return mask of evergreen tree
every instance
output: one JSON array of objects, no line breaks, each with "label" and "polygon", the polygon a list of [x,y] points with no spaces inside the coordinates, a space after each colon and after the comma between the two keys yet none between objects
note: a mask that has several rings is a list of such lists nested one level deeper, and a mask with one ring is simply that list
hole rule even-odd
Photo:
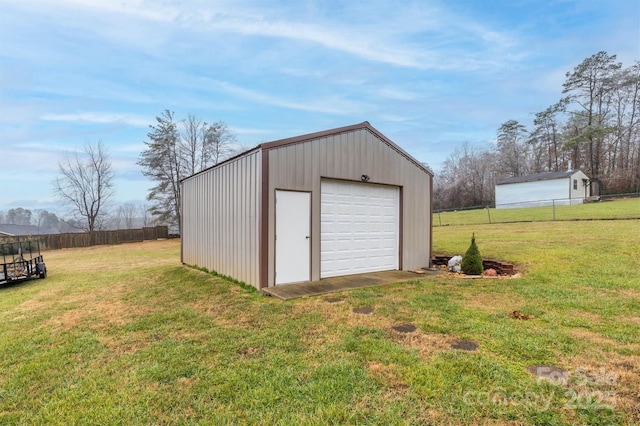
[{"label": "evergreen tree", "polygon": [[481,275],[483,272],[483,267],[482,258],[479,251],[475,241],[475,235],[473,233],[470,246],[466,252],[461,263],[461,268],[463,273],[467,275]]}]

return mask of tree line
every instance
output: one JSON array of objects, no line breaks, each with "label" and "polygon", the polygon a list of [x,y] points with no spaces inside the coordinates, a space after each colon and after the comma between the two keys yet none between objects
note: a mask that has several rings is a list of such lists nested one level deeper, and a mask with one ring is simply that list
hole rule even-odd
[{"label": "tree line", "polygon": [[[110,202],[115,193],[113,168],[108,149],[102,141],[87,143],[81,151],[65,153],[64,159],[58,163],[59,175],[53,182],[53,193],[69,207],[69,218],[59,222],[74,229],[92,233],[97,230],[132,228],[152,225],[167,225],[174,231],[180,232],[180,180],[217,163],[245,148],[235,145],[235,136],[223,122],[208,123],[193,115],[188,115],[185,119],[177,120],[173,111],[165,110],[151,127],[145,142],[146,147],[140,154],[138,163],[142,168],[142,174],[150,178],[154,184],[147,196],[151,204],[138,206],[128,203],[115,207]],[[0,223],[31,224],[31,211],[20,208],[10,210],[5,217],[0,211]],[[51,224],[51,229],[55,228],[56,224]]]},{"label": "tree line", "polygon": [[[561,97],[556,103],[537,113],[530,128],[514,119],[506,120],[498,129],[495,145],[490,148],[473,147],[467,142],[447,158],[434,182],[434,208],[441,209],[494,204],[496,182],[508,177],[580,168],[590,177],[593,194],[640,191],[640,61],[625,69],[613,54],[602,51],[586,59],[566,75]],[[149,213],[152,223],[166,225],[180,233],[180,180],[233,156],[245,148],[237,146],[235,136],[223,122],[208,123],[192,114],[178,120],[173,112],[165,109],[150,127],[144,149],[137,158],[143,174],[154,183],[147,196],[150,205],[141,212],[144,218]],[[60,177],[54,181],[54,193],[70,206],[72,218],[80,223],[84,230],[106,229],[107,223],[119,227],[121,222],[131,225],[133,207],[125,205],[114,211],[108,207],[114,193],[113,180],[114,174],[106,147],[100,142],[86,145],[82,153],[69,153],[59,165]]]},{"label": "tree line", "polygon": [[640,62],[636,61],[634,65],[624,68],[615,56],[602,51],[587,58],[565,75],[561,99],[535,115],[530,128],[514,119],[506,120],[497,130],[496,144],[490,148],[475,147],[467,143],[449,155],[434,182],[434,209],[441,209],[491,205],[495,199],[495,184],[505,178],[545,172],[581,169],[591,178],[592,194],[599,195],[640,191]]},{"label": "tree line", "polygon": [[[68,217],[59,217],[56,213],[50,212],[45,209],[36,209],[32,210],[19,207],[4,211],[0,210],[0,224],[5,224],[35,226],[40,231],[46,233],[62,233],[88,231],[88,225],[86,221],[72,215]],[[100,214],[94,230],[136,229],[156,225],[150,213],[148,205],[144,204],[125,203],[116,207],[106,209]]]}]

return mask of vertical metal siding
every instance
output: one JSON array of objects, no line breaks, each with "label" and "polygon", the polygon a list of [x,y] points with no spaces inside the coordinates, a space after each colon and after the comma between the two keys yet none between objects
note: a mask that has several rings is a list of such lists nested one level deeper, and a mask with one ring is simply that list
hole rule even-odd
[{"label": "vertical metal siding", "polygon": [[184,263],[200,266],[234,278],[259,288],[259,221],[261,167],[261,151],[253,151],[244,156],[196,175],[182,182],[182,213],[183,217],[182,242],[182,257]]},{"label": "vertical metal siding", "polygon": [[262,153],[269,156],[268,221],[268,282],[270,286],[274,285],[274,256],[275,252],[274,235],[274,198],[276,189],[312,191],[312,281],[320,278],[320,183],[322,178],[342,179],[358,181],[363,173],[371,177],[371,183],[387,184],[402,187],[402,267],[406,270],[429,266],[431,233],[430,222],[431,201],[430,188],[432,178],[407,158],[365,128],[348,132],[270,149]]}]

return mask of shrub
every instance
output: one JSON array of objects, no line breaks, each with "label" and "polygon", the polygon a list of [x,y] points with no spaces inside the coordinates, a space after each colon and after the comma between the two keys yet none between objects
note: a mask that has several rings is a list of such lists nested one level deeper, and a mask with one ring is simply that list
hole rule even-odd
[{"label": "shrub", "polygon": [[462,260],[461,267],[463,273],[469,275],[481,275],[483,271],[483,267],[482,258],[479,251],[475,241],[475,234],[472,235],[471,243]]}]

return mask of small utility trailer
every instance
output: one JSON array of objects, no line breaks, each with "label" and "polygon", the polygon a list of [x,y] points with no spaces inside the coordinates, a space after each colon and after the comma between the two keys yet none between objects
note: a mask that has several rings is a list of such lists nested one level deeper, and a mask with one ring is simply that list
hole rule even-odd
[{"label": "small utility trailer", "polygon": [[10,283],[14,283],[20,280],[27,280],[37,278],[45,279],[47,275],[47,270],[42,256],[40,252],[39,241],[25,241],[0,244],[0,259],[3,261],[0,264],[0,285]]}]

